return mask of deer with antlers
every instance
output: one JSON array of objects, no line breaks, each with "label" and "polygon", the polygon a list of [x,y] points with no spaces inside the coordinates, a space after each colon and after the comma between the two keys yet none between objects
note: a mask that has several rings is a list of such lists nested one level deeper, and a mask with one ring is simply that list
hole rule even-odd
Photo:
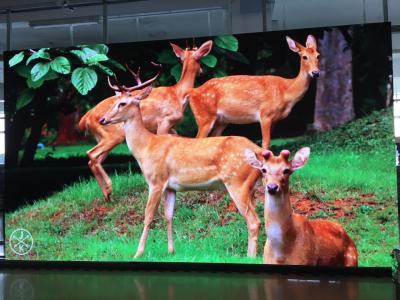
[{"label": "deer with antlers", "polygon": [[189,97],[189,102],[198,126],[198,132],[197,137],[220,136],[228,124],[247,124],[257,122],[261,124],[263,148],[269,148],[270,144],[271,129],[278,121],[287,117],[296,103],[301,99],[308,89],[311,79],[319,76],[320,72],[319,67],[317,45],[315,38],[309,34],[305,47],[290,38],[286,37],[290,49],[294,52],[299,54],[300,60],[300,69],[297,77],[290,79],[272,75],[258,76],[237,75],[211,79],[199,87],[192,90]]},{"label": "deer with antlers", "polygon": [[[151,131],[158,134],[165,134],[173,131],[174,126],[182,120],[187,101],[188,92],[193,88],[196,76],[200,70],[200,60],[211,51],[213,41],[209,40],[203,44],[198,48],[194,46],[192,49],[187,48],[184,50],[178,46],[171,43],[174,52],[181,61],[183,65],[181,78],[174,86],[154,88],[145,101],[140,102],[144,124]],[[106,127],[100,126],[99,121],[102,116],[112,107],[119,98],[115,95],[102,101],[86,113],[81,119],[79,123],[79,127],[81,131],[91,132],[97,140],[97,145],[87,152],[89,159],[89,166],[97,181],[100,187],[105,200],[110,202],[110,196],[112,192],[112,183],[109,177],[103,168],[102,164],[112,149],[125,140],[125,133],[121,124],[117,124]],[[122,91],[126,93],[133,92],[137,87],[130,88],[125,86],[117,86],[109,84],[117,94]],[[128,71],[132,74],[137,83],[141,86],[140,75],[140,69],[135,73],[127,66]]]},{"label": "deer with antlers", "polygon": [[264,264],[312,265],[337,266],[347,266],[356,267],[358,263],[358,253],[354,242],[341,225],[325,220],[310,220],[300,215],[293,213],[289,197],[289,178],[292,173],[305,165],[310,155],[310,148],[304,147],[295,154],[292,160],[289,160],[290,154],[289,150],[282,150],[279,156],[274,156],[272,152],[268,150],[262,151],[263,160],[259,159],[252,149],[246,149],[245,154],[249,165],[262,172],[265,185],[265,202],[264,207],[265,227],[267,234],[267,239],[264,249]]},{"label": "deer with antlers", "polygon": [[244,137],[214,137],[197,139],[181,137],[173,135],[156,135],[146,128],[141,115],[140,101],[150,94],[151,86],[137,95],[128,93],[121,89],[117,100],[113,106],[98,123],[111,126],[122,122],[128,146],[140,167],[149,187],[149,194],[145,211],[144,227],[135,258],[143,254],[148,236],[151,223],[157,210],[163,194],[165,194],[165,201],[164,205],[168,234],[168,251],[173,254],[174,250],[172,231],[172,222],[176,195],[176,191],[184,191],[210,189],[225,187],[239,211],[246,221],[248,229],[248,256],[255,256],[257,252],[257,242],[260,223],[251,199],[253,188],[261,173],[248,165],[244,153],[244,149],[250,149],[261,156],[262,149]]}]

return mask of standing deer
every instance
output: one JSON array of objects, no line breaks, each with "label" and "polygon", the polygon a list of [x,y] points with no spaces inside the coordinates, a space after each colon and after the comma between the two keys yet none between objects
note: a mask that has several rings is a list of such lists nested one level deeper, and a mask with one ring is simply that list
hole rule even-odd
[{"label": "standing deer", "polygon": [[286,118],[294,106],[305,94],[309,86],[311,78],[318,77],[320,73],[316,40],[313,36],[308,35],[305,47],[288,37],[286,39],[290,49],[299,54],[301,63],[297,77],[290,79],[272,75],[258,76],[237,75],[211,79],[201,86],[195,89],[190,93],[189,100],[190,106],[194,114],[198,127],[197,137],[220,136],[228,124],[247,124],[255,122],[260,122],[263,140],[263,148],[269,148],[270,144],[271,129],[280,120]]},{"label": "standing deer", "polygon": [[116,102],[100,121],[102,125],[116,124],[123,122],[127,144],[140,167],[149,187],[149,194],[145,211],[144,228],[135,257],[141,256],[144,251],[151,223],[159,205],[162,195],[165,194],[165,202],[164,207],[168,233],[168,251],[173,254],[174,250],[172,231],[172,223],[175,200],[177,191],[184,191],[208,189],[214,189],[221,186],[226,188],[239,211],[246,221],[248,230],[248,256],[255,256],[257,252],[257,242],[260,222],[251,200],[251,193],[256,182],[260,176],[260,172],[248,165],[243,151],[248,148],[261,156],[262,149],[244,137],[218,137],[195,139],[169,135],[156,135],[147,129],[141,117],[140,100],[150,93],[150,87],[139,95],[133,95],[121,89]]},{"label": "standing deer", "polygon": [[[146,128],[157,134],[165,134],[174,129],[172,128],[182,120],[184,111],[187,103],[187,95],[194,85],[195,78],[200,69],[200,62],[201,58],[209,53],[212,47],[212,41],[208,41],[198,48],[188,49],[183,50],[178,46],[171,43],[174,52],[180,59],[183,65],[182,74],[180,79],[175,85],[168,87],[160,87],[153,89],[152,93],[140,104]],[[125,133],[121,123],[106,127],[100,126],[99,121],[102,116],[110,109],[119,98],[115,95],[102,101],[86,113],[81,119],[79,123],[79,127],[81,131],[88,131],[92,133],[97,141],[97,145],[87,152],[89,159],[89,166],[99,185],[106,201],[110,201],[110,196],[112,192],[112,182],[102,166],[102,163],[106,158],[112,149],[125,140]],[[138,83],[140,83],[139,70],[135,73],[128,68],[128,69]],[[119,87],[125,91],[129,91],[131,88],[124,87]]]},{"label": "standing deer", "polygon": [[311,148],[303,147],[295,154],[292,160],[289,160],[290,152],[282,149],[279,156],[274,156],[270,150],[264,150],[262,154],[264,161],[259,160],[251,149],[245,151],[246,158],[251,166],[263,173],[263,180],[265,184],[265,196],[264,213],[267,238],[264,249],[264,263],[269,264],[308,265],[341,266],[354,267],[358,265],[358,253],[354,242],[340,224],[324,220],[310,220],[300,215],[293,213],[289,198],[289,177],[296,170],[301,168],[308,160]]}]

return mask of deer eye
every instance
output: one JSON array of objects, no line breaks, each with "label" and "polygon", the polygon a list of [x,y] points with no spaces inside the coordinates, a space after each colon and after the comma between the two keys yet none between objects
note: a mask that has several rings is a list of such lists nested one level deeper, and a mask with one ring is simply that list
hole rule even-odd
[{"label": "deer eye", "polygon": [[308,57],[304,55],[304,56],[301,57],[305,60],[308,60]]},{"label": "deer eye", "polygon": [[118,108],[120,108],[126,106],[127,103],[123,102],[122,102],[118,104]]},{"label": "deer eye", "polygon": [[320,57],[319,53],[316,57],[318,60]]},{"label": "deer eye", "polygon": [[289,168],[286,168],[283,170],[283,174],[289,174],[290,173],[290,169]]},{"label": "deer eye", "polygon": [[265,168],[262,168],[261,170],[264,175],[267,171]]}]

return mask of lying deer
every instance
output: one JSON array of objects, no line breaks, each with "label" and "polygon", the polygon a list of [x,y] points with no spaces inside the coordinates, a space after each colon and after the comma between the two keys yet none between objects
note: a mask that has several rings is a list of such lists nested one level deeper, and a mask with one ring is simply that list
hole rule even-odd
[{"label": "lying deer", "polygon": [[[151,131],[158,134],[165,134],[173,130],[173,127],[182,120],[184,111],[187,103],[187,95],[194,85],[195,78],[200,69],[200,62],[201,58],[209,53],[212,47],[212,41],[207,41],[201,47],[197,48],[183,50],[177,45],[171,43],[174,52],[180,59],[183,65],[182,74],[180,80],[173,86],[155,88],[145,101],[141,102],[141,108],[145,125]],[[100,126],[98,121],[115,103],[119,98],[115,95],[102,101],[86,113],[81,119],[79,123],[79,127],[81,131],[88,131],[92,133],[97,141],[97,145],[87,152],[89,159],[89,166],[97,181],[100,187],[105,200],[109,202],[112,191],[112,183],[109,177],[103,168],[102,163],[106,158],[112,149],[125,140],[125,133],[121,123],[106,127]],[[128,69],[138,84],[140,83],[139,70],[135,73],[128,68]],[[125,92],[129,92],[133,90],[132,88],[121,86],[119,88]],[[118,94],[119,89],[115,90]]]},{"label": "lying deer", "polygon": [[269,264],[310,265],[341,266],[358,266],[358,253],[354,242],[340,224],[324,220],[310,220],[300,215],[293,213],[289,198],[289,177],[296,170],[301,168],[309,159],[310,149],[306,147],[300,149],[295,155],[293,159],[289,161],[290,151],[282,150],[279,156],[274,156],[271,151],[266,150],[262,153],[264,160],[259,160],[253,150],[247,149],[245,154],[249,164],[256,169],[262,171],[265,185],[265,204],[264,211],[267,240],[264,249],[264,263]]},{"label": "lying deer", "polygon": [[140,100],[145,98],[150,94],[151,86],[140,93],[135,95],[121,89],[116,102],[100,121],[102,125],[116,124],[123,122],[127,144],[140,167],[149,187],[149,194],[145,211],[144,228],[135,257],[141,256],[144,251],[151,223],[159,205],[162,195],[165,194],[165,202],[164,206],[168,232],[168,251],[173,254],[174,250],[172,231],[172,220],[177,191],[206,190],[217,188],[221,186],[226,188],[239,211],[246,220],[248,231],[248,256],[255,256],[257,252],[257,244],[260,222],[251,200],[253,187],[260,176],[260,172],[248,165],[244,153],[245,148],[261,155],[262,149],[244,137],[218,137],[197,139],[181,137],[173,135],[156,135],[147,129],[141,117]]},{"label": "lying deer", "polygon": [[305,47],[290,38],[286,37],[290,49],[300,55],[300,69],[297,77],[290,79],[272,75],[258,76],[237,75],[211,79],[201,86],[194,89],[189,96],[189,102],[198,126],[197,137],[220,136],[228,124],[247,124],[257,122],[261,124],[263,148],[269,148],[270,144],[271,129],[279,121],[287,117],[293,107],[304,95],[308,89],[311,78],[318,77],[320,73],[316,40],[312,35],[308,35]]}]

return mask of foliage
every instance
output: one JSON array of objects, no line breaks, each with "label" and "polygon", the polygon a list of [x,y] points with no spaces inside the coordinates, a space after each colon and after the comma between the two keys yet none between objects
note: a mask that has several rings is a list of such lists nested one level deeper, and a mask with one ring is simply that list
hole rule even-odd
[{"label": "foliage", "polygon": [[98,72],[110,76],[114,75],[113,69],[126,70],[123,66],[116,61],[111,59],[107,56],[108,48],[105,44],[98,44],[96,45],[81,45],[70,49],[48,48],[42,48],[38,50],[30,50],[22,51],[14,55],[9,61],[9,66],[13,68],[22,77],[26,79],[27,89],[22,90],[17,100],[16,109],[21,109],[30,103],[34,98],[34,91],[42,86],[46,81],[70,78],[73,85],[78,92],[82,95],[86,95],[95,87],[98,80]]}]

